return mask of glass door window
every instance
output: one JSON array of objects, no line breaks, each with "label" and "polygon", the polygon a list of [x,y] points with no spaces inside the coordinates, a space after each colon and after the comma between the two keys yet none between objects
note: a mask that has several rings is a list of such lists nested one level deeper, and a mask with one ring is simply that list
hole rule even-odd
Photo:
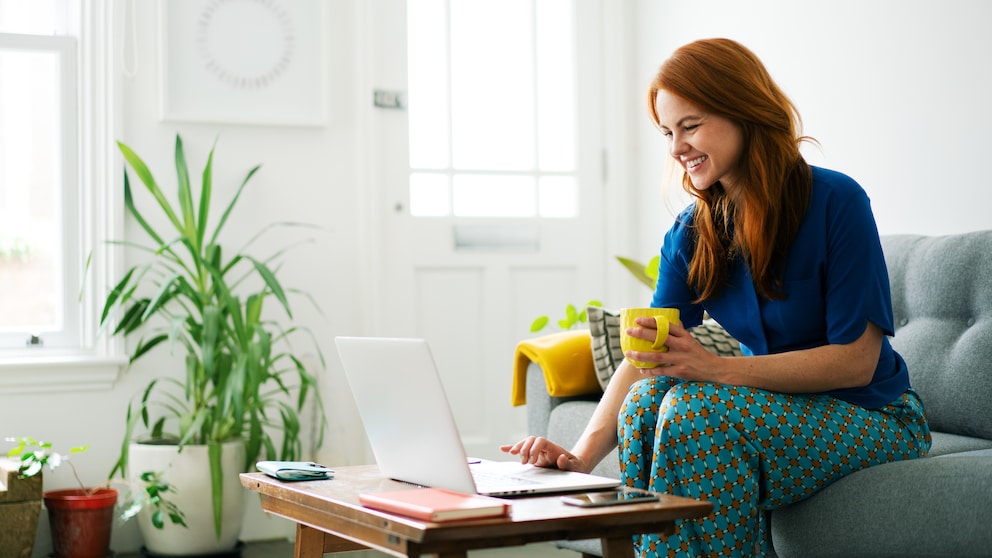
[{"label": "glass door window", "polygon": [[410,161],[410,213],[416,217],[531,217],[567,218],[579,215],[577,164],[577,129],[575,9],[572,0],[509,0],[489,3],[475,0],[418,0],[408,2],[408,38]]}]

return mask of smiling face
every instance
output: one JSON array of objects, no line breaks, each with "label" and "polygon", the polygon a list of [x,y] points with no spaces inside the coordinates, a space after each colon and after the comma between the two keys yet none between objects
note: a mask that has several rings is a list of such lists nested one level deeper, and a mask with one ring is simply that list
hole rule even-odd
[{"label": "smiling face", "polygon": [[687,100],[662,89],[657,92],[656,107],[660,128],[668,140],[670,155],[679,162],[690,178],[695,189],[703,191],[719,181],[727,190],[732,187],[744,148],[743,132],[737,124],[724,117],[706,112]]}]

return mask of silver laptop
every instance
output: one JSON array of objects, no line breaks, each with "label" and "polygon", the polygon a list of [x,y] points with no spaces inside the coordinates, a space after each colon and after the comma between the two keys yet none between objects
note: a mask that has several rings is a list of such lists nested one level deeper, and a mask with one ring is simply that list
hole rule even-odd
[{"label": "silver laptop", "polygon": [[594,475],[534,467],[514,461],[490,461],[468,460],[428,344],[422,339],[335,337],[336,346],[378,465],[382,473],[391,478],[420,485],[438,487],[464,492],[499,496],[598,489],[618,486],[619,480]]}]

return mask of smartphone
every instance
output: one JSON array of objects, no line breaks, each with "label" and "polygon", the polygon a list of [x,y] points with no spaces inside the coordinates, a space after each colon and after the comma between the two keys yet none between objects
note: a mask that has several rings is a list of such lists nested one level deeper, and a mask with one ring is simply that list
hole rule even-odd
[{"label": "smartphone", "polygon": [[647,502],[659,500],[658,495],[654,493],[629,490],[622,488],[609,491],[565,495],[561,497],[562,502],[569,505],[585,507],[607,506]]},{"label": "smartphone", "polygon": [[312,462],[290,461],[260,461],[256,463],[256,470],[278,479],[288,481],[315,480],[321,480],[333,478],[334,471],[324,466]]}]

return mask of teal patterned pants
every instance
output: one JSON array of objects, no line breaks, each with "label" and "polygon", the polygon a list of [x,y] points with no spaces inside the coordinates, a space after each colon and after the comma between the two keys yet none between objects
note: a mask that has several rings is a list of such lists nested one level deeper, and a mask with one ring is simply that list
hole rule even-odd
[{"label": "teal patterned pants", "polygon": [[621,478],[627,486],[711,501],[715,511],[703,519],[678,521],[671,536],[645,535],[634,539],[638,556],[761,556],[767,553],[765,512],[804,499],[849,473],[874,465],[924,456],[931,446],[930,433],[920,399],[912,389],[881,409],[866,409],[826,395],[791,395],[750,388],[684,381],[658,376],[634,383],[619,417],[618,430]]}]

